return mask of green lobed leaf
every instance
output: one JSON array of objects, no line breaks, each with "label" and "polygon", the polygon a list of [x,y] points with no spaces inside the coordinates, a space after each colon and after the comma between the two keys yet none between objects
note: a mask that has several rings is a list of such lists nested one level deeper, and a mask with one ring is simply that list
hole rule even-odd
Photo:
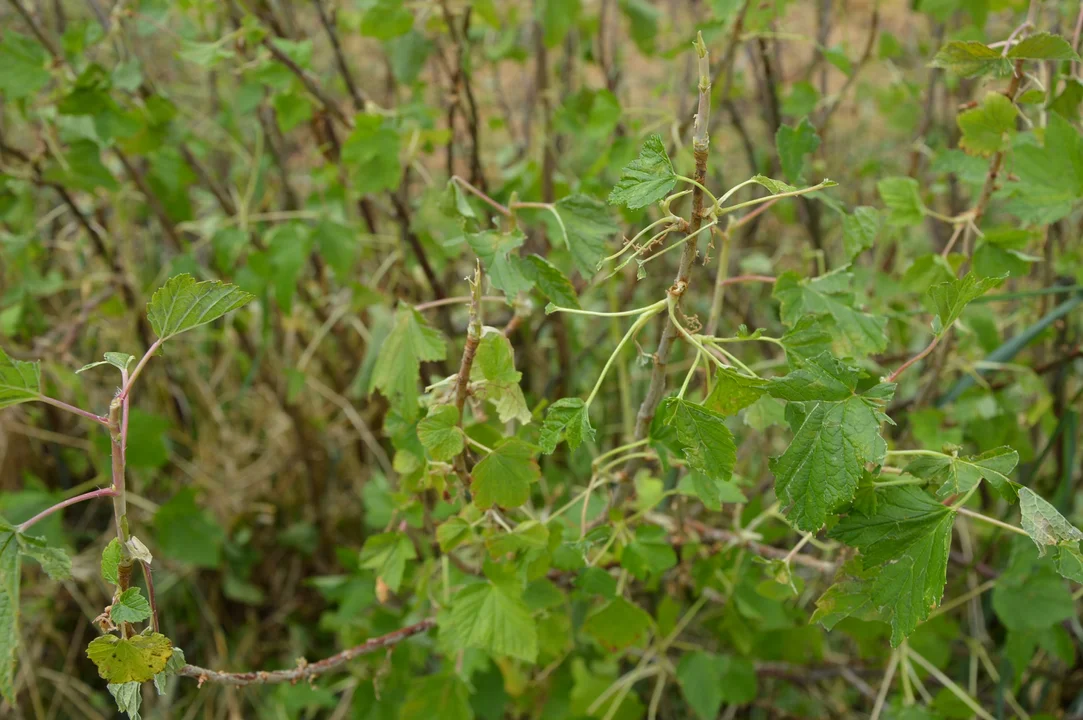
[{"label": "green lobed leaf", "polygon": [[70,578],[72,565],[71,559],[63,549],[48,546],[44,538],[18,533],[17,538],[21,554],[38,562],[49,577],[55,580],[61,580]]},{"label": "green lobed leaf", "polygon": [[790,521],[799,529],[812,533],[822,527],[830,515],[843,507],[853,499],[867,463],[881,463],[886,452],[886,444],[880,434],[880,424],[887,420],[881,408],[894,390],[892,385],[876,386],[864,395],[854,394],[858,377],[856,371],[825,354],[812,359],[789,375],[772,381],[767,390],[775,397],[788,401],[802,416],[789,445],[783,454],[770,459],[769,466],[776,479],[776,493]]},{"label": "green lobed leaf", "polygon": [[147,306],[147,316],[152,328],[160,340],[166,340],[181,333],[211,322],[250,302],[255,297],[233,285],[215,281],[198,282],[190,275],[186,273],[173,277],[155,292]]},{"label": "green lobed leaf", "polygon": [[636,530],[634,539],[623,549],[620,559],[621,565],[639,580],[646,580],[653,575],[659,574],[677,565],[677,556],[666,532],[663,528],[652,525],[640,525]]},{"label": "green lobed leaf", "polygon": [[1035,224],[1050,224],[1070,214],[1083,196],[1083,136],[1070,122],[1055,112],[1049,115],[1043,144],[1030,143],[1019,145],[1013,150],[1013,172],[1019,181],[1008,185],[1012,196],[1005,204],[1005,208],[1022,219]]},{"label": "green lobed leaf", "polygon": [[756,698],[758,690],[758,681],[754,665],[748,659],[700,651],[694,651],[683,654],[678,665],[676,675],[684,696],[691,708],[701,720],[716,720],[723,703],[742,705],[752,702]]},{"label": "green lobed leaf", "polygon": [[0,348],[0,409],[21,403],[38,400],[40,396],[40,362],[22,361],[13,359]]},{"label": "green lobed leaf", "polygon": [[925,208],[920,196],[918,180],[907,177],[890,177],[880,180],[877,184],[878,192],[888,211],[887,221],[890,225],[903,227],[917,225],[922,222],[925,212]]},{"label": "green lobed leaf", "polygon": [[574,287],[571,282],[557,267],[541,256],[533,254],[523,258],[521,269],[523,273],[548,300],[557,305],[562,307],[581,308]]},{"label": "green lobed leaf", "polygon": [[123,639],[111,634],[103,635],[91,641],[86,652],[88,658],[97,666],[100,676],[110,683],[117,684],[132,682],[146,682],[165,669],[173,650],[170,640],[162,634],[150,632],[134,636],[128,639]]},{"label": "green lobed leaf", "polygon": [[967,492],[974,487],[984,478],[995,491],[1011,503],[1016,499],[1016,484],[1008,477],[1018,463],[1019,456],[1015,450],[1006,446],[1000,446],[976,456],[918,456],[904,468],[906,472],[918,477],[941,483],[937,496],[944,497]]},{"label": "green lobed leaf", "polygon": [[594,275],[601,260],[607,255],[606,248],[607,241],[619,232],[619,228],[613,220],[605,204],[591,197],[579,194],[575,194],[563,198],[555,204],[555,211],[559,216],[564,237],[576,266],[584,277],[589,278]]},{"label": "green lobed leaf", "polygon": [[804,180],[805,156],[814,152],[819,148],[821,141],[816,129],[805,116],[795,128],[784,124],[779,126],[775,138],[777,151],[784,175],[792,182],[799,183]]},{"label": "green lobed leaf", "polygon": [[593,442],[596,433],[590,423],[588,410],[581,398],[562,398],[553,403],[550,407],[543,423],[538,441],[543,454],[552,454],[561,440],[566,440],[572,450],[576,450],[584,440]]},{"label": "green lobed leaf", "polygon": [[1014,135],[1018,111],[1014,103],[1000,92],[989,92],[979,106],[961,113],[957,117],[957,122],[962,134],[958,145],[971,154],[985,156],[1008,149]]},{"label": "green lobed leaf", "polygon": [[0,67],[4,68],[0,75],[0,94],[13,101],[31,97],[50,83],[51,75],[47,67],[48,55],[44,47],[32,38],[7,29],[0,44]]},{"label": "green lobed leaf", "polygon": [[471,371],[471,381],[476,382],[482,381],[477,393],[481,397],[490,401],[495,405],[500,420],[505,423],[516,420],[525,425],[531,421],[532,416],[520,386],[521,373],[515,369],[513,349],[510,340],[501,332],[487,332],[479,343]]},{"label": "green lobed leaf", "polygon": [[379,349],[370,380],[369,391],[378,390],[388,399],[401,402],[401,406],[414,413],[418,393],[417,386],[420,379],[420,362],[443,360],[446,355],[446,345],[440,333],[426,324],[420,313],[403,303],[396,311],[392,328]]},{"label": "green lobed leaf", "polygon": [[360,567],[373,570],[392,592],[399,592],[407,561],[417,559],[415,546],[405,534],[396,532],[389,532],[371,536],[367,538],[360,554]]},{"label": "green lobed leaf", "polygon": [[636,644],[649,633],[652,623],[650,615],[641,608],[622,597],[618,596],[603,605],[588,616],[583,625],[583,630],[610,652],[618,652]]},{"label": "green lobed leaf", "polygon": [[658,410],[665,424],[675,428],[677,440],[682,448],[682,453],[689,466],[714,480],[728,481],[731,477],[736,460],[736,447],[732,434],[726,426],[724,417],[703,407],[675,397],[664,399]]},{"label": "green lobed leaf", "polygon": [[939,605],[946,582],[946,572],[955,512],[912,485],[878,489],[874,512],[866,513],[856,508],[829,532],[829,536],[860,549],[865,569],[877,568],[862,584],[871,606],[892,624],[891,643],[895,648]]},{"label": "green lobed leaf", "polygon": [[852,209],[854,210],[843,218],[843,245],[845,256],[849,262],[860,253],[873,247],[879,232],[881,222],[879,212],[874,208],[866,206],[862,206]]},{"label": "green lobed leaf", "polygon": [[816,278],[803,280],[794,272],[785,272],[776,279],[773,297],[780,302],[780,315],[783,322],[795,329],[801,320],[809,314],[830,316],[835,325],[836,344],[847,354],[859,356],[881,352],[887,347],[886,326],[886,317],[866,314],[855,307],[855,298],[852,291],[853,276],[844,267]]},{"label": "green lobed leaf", "polygon": [[661,200],[671,191],[677,181],[677,177],[660,135],[652,133],[645,141],[637,158],[622,169],[620,178],[607,199],[610,204],[623,205],[631,209],[641,208]]},{"label": "green lobed leaf", "polygon": [[533,283],[523,274],[522,261],[517,252],[525,240],[525,235],[517,230],[507,233],[496,230],[488,230],[483,232],[466,235],[466,240],[486,268],[489,279],[493,286],[510,296],[514,296],[531,288]]},{"label": "green lobed leaf", "polygon": [[434,461],[447,462],[461,453],[465,445],[463,433],[459,426],[459,410],[453,405],[441,405],[430,408],[428,415],[417,424],[417,435],[419,440]]},{"label": "green lobed leaf", "polygon": [[989,290],[1000,286],[1007,276],[989,277],[979,277],[975,272],[968,272],[964,277],[934,285],[929,290],[929,294],[935,306],[940,327],[935,329],[938,334],[946,332],[958,319],[967,305],[984,294]]},{"label": "green lobed leaf", "polygon": [[475,714],[470,702],[471,690],[456,672],[444,672],[439,674],[426,676],[414,680],[399,710],[398,720],[430,720],[435,717],[444,720],[474,720]]},{"label": "green lobed leaf", "polygon": [[735,415],[741,410],[757,401],[765,392],[766,383],[758,378],[753,378],[739,373],[731,368],[719,368],[715,375],[714,384],[703,404],[706,409],[724,416]]},{"label": "green lobed leaf", "polygon": [[[399,160],[400,138],[391,120],[374,113],[360,113],[354,116],[354,129],[343,143],[340,160],[343,168],[349,173],[352,188],[361,193],[376,193],[394,189],[399,186],[403,167]],[[366,17],[375,10],[366,11]]]},{"label": "green lobed leaf", "polygon": [[114,698],[119,712],[125,713],[129,716],[129,720],[141,720],[140,710],[142,699],[141,687],[143,683],[137,682],[129,682],[120,684],[110,683],[106,687]]},{"label": "green lobed leaf", "polygon": [[472,487],[475,503],[479,509],[486,510],[495,505],[504,508],[514,508],[526,502],[530,495],[530,486],[540,478],[540,470],[535,459],[536,448],[517,438],[506,438],[472,469]]},{"label": "green lobed leaf", "polygon": [[112,604],[110,610],[110,619],[116,624],[141,622],[151,617],[151,610],[148,600],[143,596],[141,590],[137,587],[130,587],[119,595]]},{"label": "green lobed leaf", "polygon": [[537,627],[518,587],[508,582],[486,582],[470,585],[459,591],[453,599],[449,612],[441,616],[440,625],[442,635],[446,635],[456,648],[477,648],[498,656],[511,656],[533,664],[537,658],[538,651]]}]

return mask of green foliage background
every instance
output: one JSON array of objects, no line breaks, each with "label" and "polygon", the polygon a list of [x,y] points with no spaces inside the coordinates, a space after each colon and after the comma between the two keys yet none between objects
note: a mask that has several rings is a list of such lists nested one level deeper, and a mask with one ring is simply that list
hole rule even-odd
[{"label": "green foliage background", "polygon": [[[1066,0],[820,0],[581,0],[71,1],[6,0],[0,14],[0,376],[0,527],[0,716],[21,718],[224,717],[397,719],[823,717],[931,718],[1072,717],[1083,711],[1080,406],[1083,255],[1080,4]],[[138,559],[105,494],[19,526],[59,502],[116,485],[107,411],[136,374],[125,415],[127,528],[151,553],[159,631],[132,634],[151,622],[150,589],[122,569]],[[363,654],[299,682],[261,682],[204,670],[308,672],[302,666],[376,638]]]}]

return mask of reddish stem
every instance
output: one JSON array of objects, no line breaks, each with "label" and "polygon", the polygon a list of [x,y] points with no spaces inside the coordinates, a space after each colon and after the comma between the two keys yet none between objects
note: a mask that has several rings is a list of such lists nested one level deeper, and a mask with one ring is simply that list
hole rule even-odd
[{"label": "reddish stem", "polygon": [[907,361],[895,371],[885,379],[885,382],[895,382],[898,376],[910,367],[930,354],[937,346],[942,336],[936,336],[928,346],[912,358]]},{"label": "reddish stem", "polygon": [[116,495],[117,491],[112,488],[104,488],[85,493],[62,501],[41,512],[33,517],[20,524],[17,528],[18,532],[23,532],[38,522],[52,514],[66,507],[88,500],[100,497],[111,497]]}]

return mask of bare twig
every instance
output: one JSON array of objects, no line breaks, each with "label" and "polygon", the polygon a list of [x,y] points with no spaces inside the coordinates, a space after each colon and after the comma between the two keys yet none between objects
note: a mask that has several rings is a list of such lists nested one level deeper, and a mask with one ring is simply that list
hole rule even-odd
[{"label": "bare twig", "polygon": [[196,678],[201,686],[206,682],[236,686],[260,685],[287,682],[292,684],[311,679],[335,669],[358,657],[387,649],[411,637],[425,632],[435,626],[435,619],[430,618],[387,634],[374,638],[317,662],[300,664],[297,668],[289,670],[234,672],[217,671],[192,665],[185,665],[177,674],[185,677]]}]

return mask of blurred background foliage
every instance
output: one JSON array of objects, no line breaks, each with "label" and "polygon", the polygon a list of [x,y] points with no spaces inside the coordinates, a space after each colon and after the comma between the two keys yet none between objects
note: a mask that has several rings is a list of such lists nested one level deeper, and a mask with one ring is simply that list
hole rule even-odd
[{"label": "blurred background foliage", "polygon": [[[530,2],[403,0],[5,0],[0,18],[0,339],[13,358],[41,358],[47,393],[100,412],[116,389],[109,374],[73,372],[111,349],[140,355],[152,339],[142,313],[150,293],[177,272],[234,282],[259,300],[227,322],[176,340],[148,368],[132,413],[129,457],[130,515],[154,550],[162,628],[194,663],[225,669],[288,667],[403,626],[434,595],[432,519],[450,516],[453,507],[429,490],[429,504],[399,484],[387,400],[368,391],[377,353],[392,326],[396,301],[413,304],[466,295],[475,253],[445,203],[448,176],[459,175],[500,201],[552,202],[574,192],[604,199],[649,132],[660,133],[681,173],[691,175],[696,76],[692,39],[702,31],[716,67],[708,185],[724,189],[759,173],[797,180],[775,137],[808,125],[818,142],[797,157],[797,175],[841,184],[816,199],[777,204],[742,230],[729,261],[731,275],[817,274],[851,264],[859,305],[888,321],[889,349],[863,362],[874,375],[897,366],[925,345],[929,286],[952,278],[964,260],[985,277],[1011,272],[1002,300],[971,306],[950,353],[936,354],[933,374],[905,379],[892,406],[896,434],[929,447],[964,444],[973,453],[1008,444],[1020,452],[1022,478],[1079,523],[1080,313],[1041,325],[1025,347],[1003,350],[1079,289],[1083,274],[1077,185],[1046,189],[1037,210],[1007,189],[995,195],[974,245],[944,255],[953,227],[921,211],[953,217],[971,208],[989,169],[988,153],[964,151],[957,115],[1004,85],[1003,77],[960,77],[929,65],[944,42],[1006,39],[1028,14],[1023,0],[538,0]],[[237,690],[183,680],[143,710],[150,718],[638,718],[646,715],[654,684],[643,682],[616,704],[594,702],[629,666],[581,627],[592,598],[613,594],[609,573],[592,570],[553,583],[568,612],[543,621],[539,666],[473,651],[443,660],[435,638],[417,637],[313,683]],[[695,648],[679,660],[684,695],[674,683],[661,699],[661,717],[758,717],[853,717],[872,704],[888,653],[886,625],[846,619],[830,634],[808,621],[817,592],[791,594],[733,548],[706,554],[666,544],[641,526],[636,536],[650,552],[638,595],[663,634],[716,573],[728,576],[734,605],[697,619]],[[986,536],[958,540],[947,599],[1003,571],[996,593],[922,625],[910,645],[1004,716],[1006,693],[1019,697],[1035,718],[1081,712],[1079,593],[1039,568],[1030,541]],[[35,527],[74,555],[74,579],[57,584],[36,573],[24,587],[19,707],[1,706],[5,718],[114,717],[114,705],[82,652],[109,597],[96,568],[113,523],[105,503],[77,506]],[[26,405],[0,415],[0,513],[15,523],[66,497],[109,483],[109,438],[47,405]],[[546,315],[537,289],[509,305],[487,305],[485,323],[510,330],[529,407],[589,392],[621,330],[610,323]],[[609,311],[651,303],[671,281],[676,254],[661,257],[642,281],[631,267],[607,280],[582,275],[550,213],[526,210],[524,250],[543,255],[571,280],[585,305]],[[686,507],[704,523],[728,528],[732,509],[756,517],[771,500],[766,458],[781,449],[782,406],[765,400],[745,414],[739,446],[739,481],[721,516]],[[1012,146],[1037,145],[1050,116],[1079,128],[1079,64],[1035,63]],[[628,435],[649,369],[629,361],[593,416],[601,438]],[[419,551],[398,594],[377,586],[377,564],[358,561],[365,539],[396,527]],[[779,328],[778,306],[766,284],[727,289],[724,327]],[[545,504],[560,507],[590,476],[590,452],[560,452],[542,463]],[[454,373],[468,322],[462,303],[436,306],[424,315],[449,340],[448,360],[422,365],[424,385]],[[971,717],[955,696],[920,670],[928,710],[889,708],[892,717]],[[1078,2],[1038,1],[1035,27],[1078,40]],[[612,212],[626,238],[647,224],[650,210]],[[777,522],[760,528],[764,545],[793,546],[794,532]],[[971,385],[948,407],[935,401],[967,376]],[[867,233],[847,228],[857,206],[867,206]],[[887,177],[917,200],[891,200]],[[655,478],[640,476],[638,498],[654,492]],[[830,578],[812,571],[806,582],[822,591]],[[689,300],[706,317],[710,292]],[[758,369],[785,362],[764,350]],[[442,686],[450,669],[470,683]],[[1055,194],[1068,212],[1048,209]],[[463,198],[480,218],[486,207]]]}]

